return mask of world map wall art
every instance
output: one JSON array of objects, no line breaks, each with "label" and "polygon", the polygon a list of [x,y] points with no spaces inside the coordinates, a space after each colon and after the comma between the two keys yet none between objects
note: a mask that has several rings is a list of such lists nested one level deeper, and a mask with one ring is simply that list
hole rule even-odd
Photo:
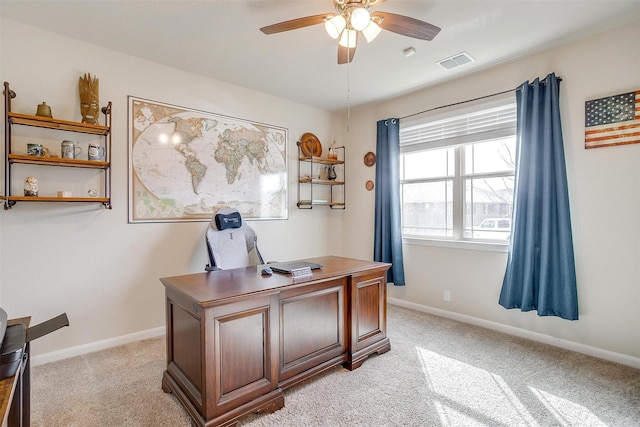
[{"label": "world map wall art", "polygon": [[640,90],[588,101],[585,104],[585,149],[640,143]]},{"label": "world map wall art", "polygon": [[226,206],[237,208],[246,219],[288,219],[287,176],[287,129],[279,127],[161,103],[129,96],[129,222],[209,221],[216,208]]}]

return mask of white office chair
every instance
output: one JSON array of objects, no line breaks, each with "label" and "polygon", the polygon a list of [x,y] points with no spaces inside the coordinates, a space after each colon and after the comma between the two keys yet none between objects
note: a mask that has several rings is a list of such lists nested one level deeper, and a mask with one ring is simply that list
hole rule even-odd
[{"label": "white office chair", "polygon": [[209,264],[205,267],[205,271],[221,270],[265,264],[257,246],[257,237],[254,230],[244,222],[240,212],[233,208],[222,208],[215,213],[207,229],[205,237],[209,256]]}]

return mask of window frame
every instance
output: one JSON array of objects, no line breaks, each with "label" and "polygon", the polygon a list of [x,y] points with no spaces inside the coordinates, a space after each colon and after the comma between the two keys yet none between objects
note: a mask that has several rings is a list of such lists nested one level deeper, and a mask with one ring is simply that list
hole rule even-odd
[{"label": "window frame", "polygon": [[[515,169],[509,172],[499,171],[476,173],[465,173],[465,147],[470,144],[490,141],[506,137],[516,137],[516,102],[514,94],[509,94],[489,101],[477,102],[462,108],[452,108],[437,114],[433,114],[409,121],[400,123],[400,185],[415,183],[442,182],[452,180],[452,209],[453,233],[452,237],[420,236],[402,233],[403,243],[418,245],[504,252],[507,251],[510,240],[504,241],[464,237],[465,231],[464,225],[466,208],[465,201],[466,182],[470,180],[511,176],[515,179]],[[413,138],[411,144],[403,143],[402,133],[404,129],[411,129],[440,121],[444,122],[465,115],[473,115],[498,108],[505,108],[513,114],[510,124],[504,127],[498,127],[495,131],[481,132],[476,132],[466,135],[457,135],[449,138],[431,139],[425,142],[416,142]],[[403,179],[403,162],[405,154],[440,148],[452,148],[454,157],[454,172],[452,176],[443,176],[424,178]]]}]

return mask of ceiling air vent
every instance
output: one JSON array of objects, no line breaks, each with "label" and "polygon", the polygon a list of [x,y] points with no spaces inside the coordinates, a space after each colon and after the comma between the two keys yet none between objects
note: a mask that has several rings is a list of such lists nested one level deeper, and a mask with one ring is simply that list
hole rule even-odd
[{"label": "ceiling air vent", "polygon": [[457,67],[474,61],[475,59],[466,52],[463,52],[437,62],[440,66],[448,70]]}]

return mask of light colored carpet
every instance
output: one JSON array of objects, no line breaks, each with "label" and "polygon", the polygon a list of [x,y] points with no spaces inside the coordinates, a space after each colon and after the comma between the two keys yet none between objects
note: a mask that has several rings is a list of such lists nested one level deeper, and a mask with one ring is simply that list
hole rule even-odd
[{"label": "light colored carpet", "polygon": [[[286,391],[284,408],[272,414],[246,416],[239,425],[251,427],[286,426],[493,426],[609,426],[640,427],[640,370],[446,319],[390,305],[388,312],[388,334],[393,348],[389,353],[370,357],[358,370],[351,371],[338,367]],[[32,371],[32,425],[36,427],[161,426],[190,427],[190,420],[174,396],[161,391],[161,379],[165,366],[165,340],[161,338],[142,341],[111,349],[36,367]]]}]

